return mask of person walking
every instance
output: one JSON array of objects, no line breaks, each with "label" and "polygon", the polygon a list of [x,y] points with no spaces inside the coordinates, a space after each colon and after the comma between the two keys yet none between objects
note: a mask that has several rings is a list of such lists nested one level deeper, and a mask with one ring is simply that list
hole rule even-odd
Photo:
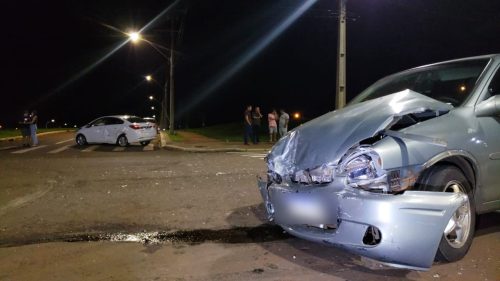
[{"label": "person walking", "polygon": [[290,119],[289,114],[284,111],[284,109],[280,109],[279,126],[279,130],[280,138],[287,134],[288,130],[288,126],[289,120]]},{"label": "person walking", "polygon": [[254,111],[252,113],[252,124],[253,142],[254,144],[258,144],[260,142],[259,137],[261,124],[261,120],[263,116],[260,111],[260,107],[258,106],[256,106]]},{"label": "person walking", "polygon": [[22,119],[19,123],[21,129],[22,139],[22,145],[25,146],[30,146],[31,141],[30,134],[30,114],[28,110],[25,110],[23,114],[23,118]]},{"label": "person walking", "polygon": [[30,120],[29,125],[31,141],[32,146],[36,146],[38,145],[37,130],[37,124],[38,120],[37,111],[35,110],[33,110],[30,116]]},{"label": "person walking", "polygon": [[268,114],[268,118],[269,134],[269,142],[276,142],[277,140],[277,120],[278,118],[277,113],[275,109],[273,109],[271,113]]},{"label": "person walking", "polygon": [[252,106],[250,105],[248,105],[244,113],[244,145],[249,145],[248,141],[252,139]]}]

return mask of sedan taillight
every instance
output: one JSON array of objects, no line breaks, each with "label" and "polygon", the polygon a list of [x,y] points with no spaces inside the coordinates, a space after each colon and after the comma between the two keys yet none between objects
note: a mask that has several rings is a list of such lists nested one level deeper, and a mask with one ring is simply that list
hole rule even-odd
[{"label": "sedan taillight", "polygon": [[142,128],[141,127],[141,126],[137,124],[133,124],[129,126],[131,128],[135,130]]}]

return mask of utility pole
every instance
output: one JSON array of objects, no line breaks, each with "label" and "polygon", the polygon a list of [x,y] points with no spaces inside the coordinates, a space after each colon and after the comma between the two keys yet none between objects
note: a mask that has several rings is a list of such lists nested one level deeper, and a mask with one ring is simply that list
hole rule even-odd
[{"label": "utility pole", "polygon": [[169,77],[170,85],[170,98],[169,103],[170,101],[169,108],[169,134],[174,134],[174,124],[175,126],[174,119],[175,114],[174,109],[174,63],[175,53],[174,55],[175,49],[175,36],[176,38],[175,29],[175,19],[176,18],[172,17],[171,22],[171,36],[170,45],[171,43],[170,58],[169,60],[170,64],[170,79]]},{"label": "utility pole", "polygon": [[346,0],[339,0],[339,12],[338,41],[337,64],[336,94],[335,104],[335,108],[339,109],[344,107],[346,103]]},{"label": "utility pole", "polygon": [[[165,129],[167,128],[168,120],[169,120],[167,107],[168,89],[168,83],[169,75],[167,72],[165,75],[165,81],[163,89],[163,97],[161,101],[161,120],[160,125],[161,129]],[[166,69],[168,69],[168,65],[167,65]],[[168,60],[167,59],[167,64],[168,64]]]}]

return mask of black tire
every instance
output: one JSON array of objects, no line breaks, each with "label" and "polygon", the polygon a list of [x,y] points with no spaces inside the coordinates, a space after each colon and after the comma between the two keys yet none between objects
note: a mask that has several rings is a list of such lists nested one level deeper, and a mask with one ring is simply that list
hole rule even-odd
[{"label": "black tire", "polygon": [[142,141],[139,143],[143,146],[147,146],[150,142],[151,141]]},{"label": "black tire", "polygon": [[476,221],[475,208],[472,183],[468,181],[461,170],[455,166],[449,165],[437,165],[430,168],[424,173],[416,186],[417,190],[443,192],[462,192],[467,194],[469,199],[466,203],[459,207],[450,220],[441,239],[438,250],[436,254],[436,260],[440,261],[453,262],[462,259],[466,254],[471,246],[474,235]]},{"label": "black tire", "polygon": [[76,143],[80,146],[86,145],[87,143],[85,136],[81,134],[78,134],[75,139]]},{"label": "black tire", "polygon": [[120,135],[117,140],[117,144],[122,147],[124,147],[128,146],[129,142],[128,144],[128,140],[126,136],[127,135]]}]

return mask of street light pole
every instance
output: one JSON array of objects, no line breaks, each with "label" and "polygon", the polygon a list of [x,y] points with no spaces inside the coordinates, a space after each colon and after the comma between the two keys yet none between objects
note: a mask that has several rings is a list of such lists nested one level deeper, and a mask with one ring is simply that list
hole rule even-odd
[{"label": "street light pole", "polygon": [[170,64],[170,80],[169,78],[170,84],[170,98],[169,103],[170,101],[169,108],[170,106],[169,117],[169,134],[174,134],[174,124],[175,126],[174,120],[175,116],[174,107],[174,89],[175,91],[174,84],[174,59],[175,39],[176,35],[174,31],[175,29],[175,21],[173,17],[171,20],[171,26],[172,30],[171,33],[171,37],[170,60],[169,58]]},{"label": "street light pole", "polygon": [[337,68],[336,91],[335,108],[339,109],[344,107],[346,103],[346,4],[347,0],[339,0],[339,16],[338,37]]}]

